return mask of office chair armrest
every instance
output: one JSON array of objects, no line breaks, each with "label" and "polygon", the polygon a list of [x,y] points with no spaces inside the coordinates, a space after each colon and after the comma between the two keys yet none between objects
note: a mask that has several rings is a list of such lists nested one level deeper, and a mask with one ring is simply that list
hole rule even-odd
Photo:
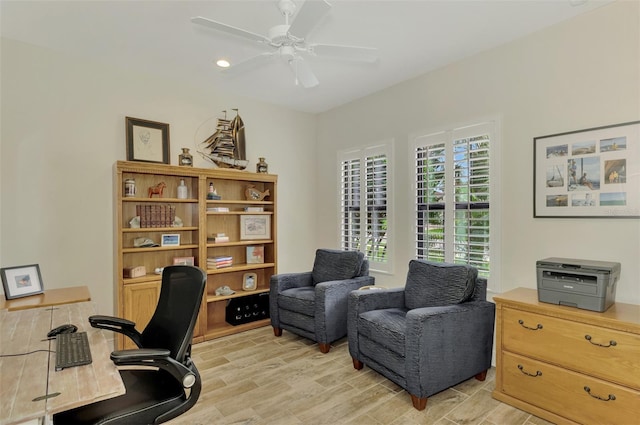
[{"label": "office chair armrest", "polygon": [[146,362],[165,358],[170,355],[170,350],[166,349],[130,349],[128,350],[121,350],[113,351],[110,356],[111,360],[117,365],[133,364],[141,361]]},{"label": "office chair armrest", "polygon": [[88,318],[90,325],[95,328],[104,329],[123,334],[130,338],[138,347],[141,347],[141,333],[135,329],[135,323],[129,320],[121,318],[101,315],[93,315]]},{"label": "office chair armrest", "polygon": [[[170,373],[175,379],[182,383],[185,388],[189,388],[195,383],[197,372],[191,369],[187,366],[170,357],[170,350],[166,349],[133,349],[131,350],[120,350],[112,352],[110,357],[116,366],[133,366],[156,367]],[[187,364],[191,364],[190,358],[187,358]]]}]

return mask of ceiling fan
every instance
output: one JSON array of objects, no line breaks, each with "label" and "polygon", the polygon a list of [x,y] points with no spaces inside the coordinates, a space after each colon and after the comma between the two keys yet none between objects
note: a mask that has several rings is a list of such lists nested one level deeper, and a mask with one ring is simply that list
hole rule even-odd
[{"label": "ceiling fan", "polygon": [[294,73],[296,84],[300,84],[307,89],[318,85],[319,81],[308,63],[303,59],[303,55],[322,56],[373,63],[377,60],[377,48],[324,44],[312,44],[307,42],[306,37],[332,7],[327,1],[305,0],[290,24],[290,19],[294,14],[297,5],[291,0],[279,0],[278,7],[285,20],[284,24],[276,25],[270,28],[267,36],[259,34],[199,16],[191,19],[192,23],[210,28],[264,45],[269,51],[249,58],[223,70],[226,73],[236,73],[246,71],[276,58],[280,58],[287,62]]}]

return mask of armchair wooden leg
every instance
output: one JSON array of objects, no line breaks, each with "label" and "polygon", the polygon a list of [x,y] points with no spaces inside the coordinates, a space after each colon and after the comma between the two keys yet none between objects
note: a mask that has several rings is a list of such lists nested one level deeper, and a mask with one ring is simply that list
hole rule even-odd
[{"label": "armchair wooden leg", "polygon": [[352,358],[354,368],[357,370],[361,370],[363,368],[364,364],[360,361],[354,358]]},{"label": "armchair wooden leg", "polygon": [[484,381],[486,378],[487,374],[487,370],[486,370],[482,372],[476,375],[475,374],[475,379],[477,379],[479,381]]},{"label": "armchair wooden leg", "polygon": [[274,336],[279,337],[282,335],[282,330],[281,328],[273,327]]},{"label": "armchair wooden leg", "polygon": [[427,401],[427,397],[420,398],[412,394],[410,394],[413,407],[420,411],[424,410],[426,407]]},{"label": "armchair wooden leg", "polygon": [[325,354],[329,352],[331,347],[329,343],[318,343],[321,353]]}]

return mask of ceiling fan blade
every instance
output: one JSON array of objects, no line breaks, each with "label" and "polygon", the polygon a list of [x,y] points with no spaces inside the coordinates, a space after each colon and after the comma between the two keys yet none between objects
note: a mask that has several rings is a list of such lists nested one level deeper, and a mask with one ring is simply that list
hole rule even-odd
[{"label": "ceiling fan blade", "polygon": [[269,43],[272,41],[265,36],[235,27],[199,16],[191,18],[191,22],[195,24],[200,25],[243,38],[253,41],[264,43]]},{"label": "ceiling fan blade", "polygon": [[289,28],[289,33],[299,38],[305,38],[308,34],[318,23],[323,16],[331,9],[331,5],[326,0],[318,1],[306,0],[300,8]]},{"label": "ceiling fan blade", "polygon": [[264,53],[249,58],[236,64],[222,70],[223,73],[232,74],[241,73],[246,71],[251,70],[266,62],[270,60],[276,56],[276,52],[270,52]]},{"label": "ceiling fan blade", "polygon": [[298,82],[305,88],[309,88],[317,86],[319,82],[317,78],[311,69],[310,65],[302,59],[303,58],[299,56],[289,61],[289,65],[293,71],[296,78],[296,85]]},{"label": "ceiling fan blade", "polygon": [[318,44],[309,45],[310,54],[311,53],[317,56],[325,56],[343,59],[372,63],[378,60],[377,51],[379,50],[376,48],[353,46]]}]

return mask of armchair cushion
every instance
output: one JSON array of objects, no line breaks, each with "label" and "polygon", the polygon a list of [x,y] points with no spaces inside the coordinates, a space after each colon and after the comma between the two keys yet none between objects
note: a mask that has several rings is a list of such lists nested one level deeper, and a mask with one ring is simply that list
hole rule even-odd
[{"label": "armchair cushion", "polygon": [[361,334],[371,340],[393,351],[404,358],[405,354],[405,334],[407,310],[399,308],[391,308],[387,309],[369,311],[360,315],[358,329]]},{"label": "armchair cushion", "polygon": [[477,270],[473,267],[461,264],[438,263],[421,260],[411,260],[409,266],[405,288],[405,304],[408,309],[449,305],[462,303],[470,299],[474,292],[477,275]]},{"label": "armchair cushion", "polygon": [[316,284],[321,282],[350,279],[359,275],[362,265],[364,257],[363,253],[355,251],[344,251],[325,249],[317,249],[312,273],[313,283]]},{"label": "armchair cushion", "polygon": [[293,288],[284,290],[280,293],[278,301],[280,308],[305,314],[311,316],[313,316],[315,312],[315,287],[301,287],[299,288]]}]

